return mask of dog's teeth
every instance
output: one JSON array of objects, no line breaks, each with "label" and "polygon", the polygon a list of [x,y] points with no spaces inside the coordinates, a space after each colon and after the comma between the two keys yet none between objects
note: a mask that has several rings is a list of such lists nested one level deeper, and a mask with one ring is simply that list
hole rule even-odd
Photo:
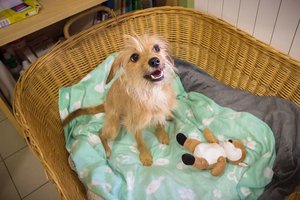
[{"label": "dog's teeth", "polygon": [[151,75],[151,78],[154,79],[160,79],[163,75],[163,73],[162,73],[158,76]]},{"label": "dog's teeth", "polygon": [[151,75],[151,78],[153,79],[157,79],[160,78],[153,75]]}]

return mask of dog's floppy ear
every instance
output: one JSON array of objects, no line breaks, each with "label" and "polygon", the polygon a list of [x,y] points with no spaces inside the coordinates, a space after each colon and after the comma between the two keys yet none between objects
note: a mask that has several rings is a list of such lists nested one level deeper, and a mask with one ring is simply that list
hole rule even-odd
[{"label": "dog's floppy ear", "polygon": [[[125,57],[125,52],[121,51],[118,54],[118,55],[115,59],[112,65],[110,72],[106,81],[106,83],[108,83],[112,80],[116,73],[120,68],[122,64],[123,60]],[[125,48],[128,44],[128,41],[133,41],[134,39],[134,37],[129,35],[123,35],[123,40],[125,44]]]},{"label": "dog's floppy ear", "polygon": [[117,57],[115,59],[110,70],[110,72],[106,81],[106,84],[110,82],[113,78],[118,70],[120,69],[122,61],[122,56],[120,52]]}]

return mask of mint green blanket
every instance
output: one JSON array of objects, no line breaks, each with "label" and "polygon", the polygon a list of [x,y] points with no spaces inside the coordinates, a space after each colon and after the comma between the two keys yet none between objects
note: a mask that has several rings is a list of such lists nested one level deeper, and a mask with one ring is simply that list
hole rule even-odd
[{"label": "mint green blanket", "polygon": [[[81,116],[72,121],[65,129],[66,147],[75,165],[76,171],[80,179],[88,190],[106,199],[186,199],[190,200],[195,199],[256,199],[263,191],[265,186],[271,181],[273,174],[272,168],[275,157],[275,143],[272,131],[265,123],[248,113],[235,111],[220,106],[206,96],[194,92],[186,93],[179,78],[176,76],[173,83],[177,93],[178,106],[174,114],[175,120],[167,124],[166,129],[170,137],[170,145],[160,144],[153,133],[154,129],[149,128],[143,131],[146,142],[153,156],[153,166],[144,168],[139,159],[139,154],[134,137],[122,128],[119,135],[111,145],[113,150],[111,156],[107,161],[104,150],[98,135],[100,129],[106,114],[102,113],[92,116]],[[228,164],[224,174],[218,177],[212,177],[209,170],[198,170],[190,166],[185,166],[181,160],[181,155],[188,151],[176,142],[176,134],[182,132],[188,137],[193,137],[205,142],[202,132],[205,127],[210,128],[218,139],[230,138],[239,139],[245,144],[247,152],[245,161],[249,166],[245,168]],[[81,107],[96,105],[102,103],[111,85],[104,85],[115,56],[114,53],[78,83],[68,88],[62,88],[59,92],[59,109],[61,118],[65,118],[69,113]]]}]

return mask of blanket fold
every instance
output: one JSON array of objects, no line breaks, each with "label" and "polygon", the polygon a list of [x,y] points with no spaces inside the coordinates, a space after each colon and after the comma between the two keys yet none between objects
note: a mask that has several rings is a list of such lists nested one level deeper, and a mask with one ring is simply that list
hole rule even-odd
[{"label": "blanket fold", "polygon": [[[111,158],[106,159],[105,152],[98,136],[105,117],[105,112],[92,116],[81,116],[72,121],[65,129],[66,147],[70,154],[79,178],[89,191],[106,199],[200,199],[248,199],[257,199],[263,192],[265,187],[271,180],[273,176],[273,165],[275,158],[275,141],[272,131],[268,125],[254,115],[247,112],[236,111],[228,107],[221,106],[209,97],[198,92],[187,92],[181,81],[179,76],[175,76],[173,84],[177,94],[178,106],[174,112],[175,120],[167,123],[166,128],[170,138],[170,145],[160,144],[155,136],[153,126],[143,131],[145,141],[153,156],[153,166],[144,168],[139,159],[139,155],[133,135],[123,127],[115,141],[111,144],[112,148]],[[176,142],[176,134],[181,132],[190,137],[196,138],[203,142],[206,142],[202,131],[207,127],[211,129],[215,136],[221,140],[229,138],[239,139],[245,144],[247,152],[245,161],[249,166],[245,168],[228,163],[224,175],[217,177],[212,177],[209,170],[198,170],[192,167],[184,165],[181,160],[181,155],[187,151]],[[92,106],[103,102],[111,84],[105,86],[105,82],[115,55],[114,53],[78,83],[70,87],[61,89],[59,95],[59,107],[61,118],[65,118],[69,113],[80,107]]]}]

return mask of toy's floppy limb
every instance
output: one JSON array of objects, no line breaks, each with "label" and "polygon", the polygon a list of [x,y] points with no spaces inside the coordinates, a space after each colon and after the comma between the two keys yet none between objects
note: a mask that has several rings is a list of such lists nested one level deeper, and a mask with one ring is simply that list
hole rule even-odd
[{"label": "toy's floppy limb", "polygon": [[184,164],[189,165],[194,165],[195,161],[195,157],[193,155],[189,154],[183,154],[182,156],[182,160]]},{"label": "toy's floppy limb", "polygon": [[176,138],[179,144],[185,147],[194,154],[186,154],[182,155],[182,161],[184,164],[192,166],[198,169],[211,169],[211,176],[219,176],[223,174],[225,170],[228,160],[234,164],[241,166],[248,166],[243,161],[246,155],[246,150],[244,145],[241,141],[229,139],[220,143],[208,127],[203,130],[203,133],[208,143],[202,143],[195,139],[188,138],[182,133],[177,134]]},{"label": "toy's floppy limb", "polygon": [[222,156],[220,157],[219,157],[217,162],[213,168],[212,167],[211,173],[213,176],[217,176],[221,175],[224,171],[226,167],[227,161],[226,163],[226,158]]},{"label": "toy's floppy limb", "polygon": [[180,133],[178,133],[176,137],[177,140],[179,144],[187,148],[189,151],[194,152],[195,149],[198,144],[200,144],[200,141],[193,139],[187,138],[184,134]]},{"label": "toy's floppy limb", "polygon": [[219,141],[218,140],[214,135],[209,128],[205,128],[203,131],[204,135],[206,139],[209,143],[218,143]]},{"label": "toy's floppy limb", "polygon": [[183,146],[185,142],[187,139],[187,138],[184,134],[180,133],[179,132],[176,136],[177,142],[181,145]]},{"label": "toy's floppy limb", "polygon": [[209,168],[209,164],[208,163],[205,159],[201,158],[195,158],[193,155],[189,154],[183,154],[182,156],[182,160],[184,164],[189,165],[193,165],[195,168],[200,169],[207,169]]}]

